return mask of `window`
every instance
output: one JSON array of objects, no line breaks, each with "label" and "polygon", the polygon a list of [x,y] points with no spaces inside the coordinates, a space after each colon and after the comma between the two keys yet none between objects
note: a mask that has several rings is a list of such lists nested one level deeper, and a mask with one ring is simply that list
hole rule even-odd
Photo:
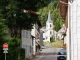
[{"label": "window", "polygon": [[51,30],[50,32],[50,36],[52,34]]},{"label": "window", "polygon": [[51,25],[50,23],[50,27],[53,27]]},{"label": "window", "polygon": [[46,38],[47,40],[47,37]]}]

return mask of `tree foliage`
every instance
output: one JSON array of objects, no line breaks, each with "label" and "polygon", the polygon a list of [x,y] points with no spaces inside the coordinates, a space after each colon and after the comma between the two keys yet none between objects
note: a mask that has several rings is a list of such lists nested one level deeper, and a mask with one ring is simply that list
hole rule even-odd
[{"label": "tree foliage", "polygon": [[[37,22],[38,22],[39,18],[38,20],[38,16],[35,12],[39,10],[41,8],[46,5],[46,0],[1,0],[0,3],[1,3],[0,6],[2,8],[0,8],[2,15],[3,13],[3,18],[6,19],[6,24],[11,31],[11,35],[13,38],[14,35],[17,36],[17,34],[20,34],[21,29],[27,29],[27,30],[32,28],[33,24]],[[24,12],[25,9],[26,12]]]},{"label": "tree foliage", "polygon": [[5,42],[7,35],[6,31],[7,33],[7,29],[5,23],[5,19],[2,19],[2,15],[0,13],[0,60],[4,60],[3,47],[3,43]]},{"label": "tree foliage", "polygon": [[9,38],[9,40],[7,42],[9,46],[9,48],[7,56],[7,60],[17,60],[18,59],[18,55],[20,51],[19,51],[20,39],[13,37],[14,38]]},{"label": "tree foliage", "polygon": [[[6,39],[5,36],[6,38],[6,31],[7,33],[6,29],[9,28],[11,33],[11,37],[15,37],[13,36],[18,37],[20,38],[21,30],[22,29],[27,29],[27,30],[32,28],[33,24],[37,22],[38,22],[39,18],[38,20],[38,15],[36,14],[36,10],[37,11],[41,8],[46,5],[46,0],[0,0],[0,60],[4,60],[2,46]],[[11,57],[16,59],[14,60],[16,60],[17,51],[16,51],[17,47],[18,46],[15,45],[19,43],[15,40],[17,39],[12,39],[9,41],[8,39],[9,46],[10,48],[9,53],[9,57],[7,58]],[[16,48],[13,48],[16,49],[12,52],[13,49],[11,47],[16,47]],[[23,11],[26,10],[26,12]],[[16,56],[16,57],[12,57],[15,56]],[[7,24],[7,28],[6,26]],[[11,51],[11,55],[10,53]],[[14,53],[15,51],[15,55]]]},{"label": "tree foliage", "polygon": [[[10,25],[16,26],[20,26],[21,29],[31,29],[33,24],[36,22],[37,22],[38,18],[37,19],[38,15],[37,17],[36,12],[35,14],[31,14],[31,11],[35,11],[35,12],[44,5],[45,1],[45,0],[44,1],[40,0],[33,0],[35,1],[31,0],[9,0],[7,6],[6,7],[7,15],[6,13],[7,18],[5,19],[7,19],[9,28],[12,27]],[[27,12],[26,14],[24,11],[25,9]],[[30,14],[29,12],[30,10]]]},{"label": "tree foliage", "polygon": [[66,19],[62,19],[60,15],[60,12],[58,0],[50,0],[47,6],[42,9],[41,9],[37,12],[39,15],[40,21],[41,19],[42,26],[45,26],[46,24],[47,19],[48,17],[48,13],[50,9],[51,17],[52,21],[53,19],[54,29],[57,31],[61,28],[62,24],[65,20]]}]

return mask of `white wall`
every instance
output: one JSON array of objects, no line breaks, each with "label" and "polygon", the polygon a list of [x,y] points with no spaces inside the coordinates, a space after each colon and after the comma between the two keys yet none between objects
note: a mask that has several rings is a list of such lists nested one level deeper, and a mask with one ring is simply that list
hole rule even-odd
[{"label": "white wall", "polygon": [[37,29],[40,28],[36,25],[38,24],[34,24],[33,29],[31,31],[31,35],[33,35],[35,37],[39,37],[39,34],[38,36],[39,32]]},{"label": "white wall", "polygon": [[21,41],[22,39],[21,44],[22,48],[26,49],[25,50],[25,58],[27,58],[32,55],[32,44],[31,31],[30,30],[26,31],[28,30],[22,30],[21,33]]},{"label": "white wall", "polygon": [[[45,40],[50,42],[50,37],[53,36],[53,23],[46,23],[46,29],[45,36]],[[52,33],[50,35],[50,30]],[[51,24],[51,28],[50,26]],[[46,38],[47,36],[47,40]]]},{"label": "white wall", "polygon": [[34,23],[33,29],[31,31],[31,36],[32,34],[35,38],[36,34],[35,36],[36,31],[34,30],[36,30],[35,25]]},{"label": "white wall", "polygon": [[34,56],[36,51],[35,42],[36,38],[39,38],[40,36],[40,34],[38,30],[39,26],[36,24],[34,24],[33,29],[31,31],[31,35],[35,37],[33,40],[33,54]]},{"label": "white wall", "polygon": [[23,29],[21,33],[22,43],[22,48],[23,46],[24,45],[31,45],[31,35],[30,31],[24,30]]},{"label": "white wall", "polygon": [[72,31],[68,31],[71,33],[71,39],[69,39],[69,41],[71,45],[69,46],[71,46],[70,51],[71,55],[71,59],[69,60],[80,60],[80,0],[74,0],[72,4],[71,2],[69,5],[69,18],[70,24],[71,24],[69,29]]},{"label": "white wall", "polygon": [[[53,29],[53,24],[54,23],[46,23],[46,29]],[[50,24],[51,24],[52,27],[50,27]]]}]

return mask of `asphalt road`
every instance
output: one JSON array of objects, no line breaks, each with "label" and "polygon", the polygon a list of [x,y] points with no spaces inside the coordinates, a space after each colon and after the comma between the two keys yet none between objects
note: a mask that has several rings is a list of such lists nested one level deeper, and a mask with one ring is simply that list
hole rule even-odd
[{"label": "asphalt road", "polygon": [[43,50],[39,53],[41,54],[36,56],[31,60],[57,60],[57,52],[61,49],[59,48],[54,48],[48,45],[45,45],[43,48],[45,49],[41,49]]},{"label": "asphalt road", "polygon": [[37,56],[33,59],[31,60],[57,60],[57,56],[55,55],[39,55]]}]

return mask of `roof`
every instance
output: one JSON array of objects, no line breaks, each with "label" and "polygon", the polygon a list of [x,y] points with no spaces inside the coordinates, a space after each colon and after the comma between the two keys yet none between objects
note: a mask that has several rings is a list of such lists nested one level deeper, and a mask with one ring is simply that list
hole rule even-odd
[{"label": "roof", "polygon": [[45,32],[46,31],[46,27],[41,27],[43,28],[39,29]]},{"label": "roof", "polygon": [[49,10],[47,22],[45,23],[53,23],[52,19],[51,21],[50,11]]},{"label": "roof", "polygon": [[62,26],[62,27],[57,33],[65,34],[66,30],[66,26]]}]

